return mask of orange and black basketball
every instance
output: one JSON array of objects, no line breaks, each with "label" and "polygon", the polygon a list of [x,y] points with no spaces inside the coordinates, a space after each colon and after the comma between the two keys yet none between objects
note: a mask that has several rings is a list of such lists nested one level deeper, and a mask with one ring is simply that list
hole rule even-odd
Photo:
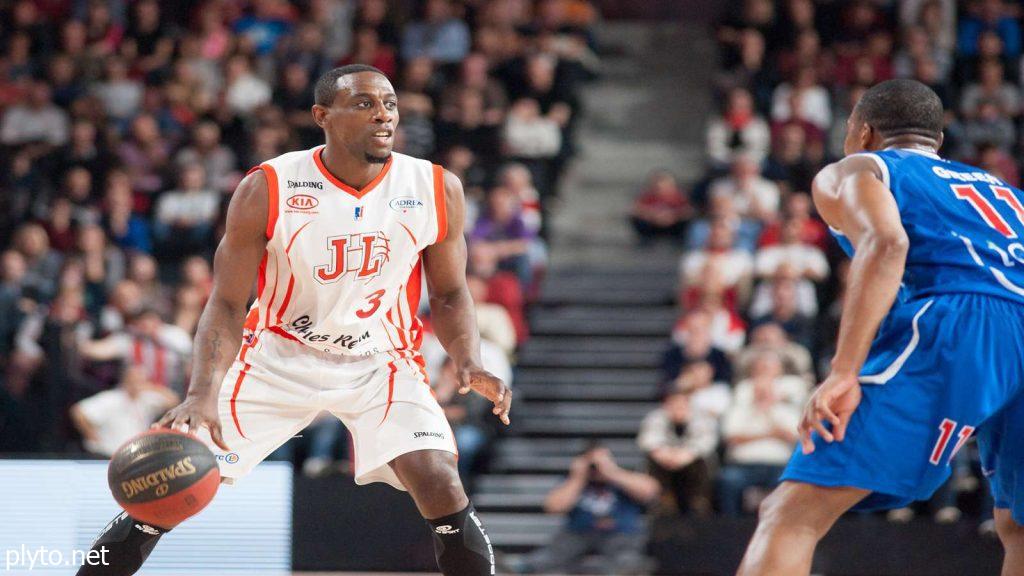
[{"label": "orange and black basketball", "polygon": [[116,501],[134,518],[161,528],[171,528],[202,510],[214,498],[220,482],[220,475],[215,457],[206,445],[192,435],[168,429],[153,429],[134,437],[119,448],[112,457],[108,469],[108,484]]}]

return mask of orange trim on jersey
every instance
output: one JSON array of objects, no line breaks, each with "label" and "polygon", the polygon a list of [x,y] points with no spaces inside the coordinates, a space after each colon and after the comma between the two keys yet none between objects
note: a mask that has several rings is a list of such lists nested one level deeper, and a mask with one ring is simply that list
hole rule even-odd
[{"label": "orange trim on jersey", "polygon": [[272,238],[278,217],[279,209],[279,186],[276,171],[271,165],[264,163],[250,169],[246,174],[247,176],[258,170],[263,170],[268,184],[268,215],[265,233],[268,240]]},{"label": "orange trim on jersey", "polygon": [[435,208],[438,230],[437,237],[434,243],[440,243],[447,237],[447,223],[446,204],[444,180],[444,169],[439,165],[433,164],[433,179]]},{"label": "orange trim on jersey", "polygon": [[409,229],[410,228],[406,227],[404,223],[398,222],[407,233],[412,241],[415,247],[416,244],[417,246],[417,239]]},{"label": "orange trim on jersey", "polygon": [[243,328],[245,330],[254,331],[258,326],[259,318],[259,314],[258,307],[254,307],[249,310]]},{"label": "orange trim on jersey", "polygon": [[422,326],[417,316],[421,294],[422,280],[422,256],[417,262],[410,275],[406,285],[406,293],[409,312],[412,318],[410,330],[410,338],[413,350],[418,350],[422,341]]},{"label": "orange trim on jersey", "polygon": [[297,338],[289,333],[278,326],[272,326],[268,329],[273,333],[279,335],[287,339],[292,340],[296,342],[302,343],[302,341]]},{"label": "orange trim on jersey", "polygon": [[289,253],[293,243],[301,231],[313,221],[309,221],[296,231],[291,238],[286,248],[285,255],[289,270],[289,279],[285,295],[276,317],[277,324],[280,324],[283,316],[290,302],[295,282],[295,276],[290,261]]},{"label": "orange trim on jersey", "polygon": [[360,199],[371,191],[381,182],[388,172],[392,163],[392,156],[389,156],[378,175],[363,187],[358,190],[346,184],[332,174],[326,167],[321,156],[326,146],[317,149],[313,152],[313,156],[315,163],[321,174],[337,187],[358,199]]},{"label": "orange trim on jersey", "polygon": [[230,410],[233,421],[239,434],[244,438],[248,439],[241,429],[236,407],[236,401],[238,396],[244,379],[250,367],[249,363],[244,365],[240,371],[235,383],[231,399],[230,400]]},{"label": "orange trim on jersey", "polygon": [[386,420],[393,402],[395,375],[397,371],[397,367],[393,361],[388,364],[390,371],[388,385],[388,394],[385,412],[380,423],[377,425],[380,426]]},{"label": "orange trim on jersey", "polygon": [[275,282],[270,299],[266,307],[267,312],[265,322],[265,328],[269,328],[271,323],[271,312],[279,283],[279,266],[276,254],[275,255]]},{"label": "orange trim on jersey", "polygon": [[389,331],[383,319],[381,321],[382,327],[390,343],[394,349],[398,348],[393,340]]},{"label": "orange trim on jersey", "polygon": [[266,282],[266,270],[269,253],[266,249],[259,265],[257,285],[257,301],[259,301],[262,297]]},{"label": "orange trim on jersey", "polygon": [[402,350],[407,349],[408,344],[404,336],[404,329],[395,324],[394,319],[393,321],[392,312],[396,309],[394,308],[387,311],[386,317],[389,323],[395,328],[398,335],[402,347],[397,349]]}]

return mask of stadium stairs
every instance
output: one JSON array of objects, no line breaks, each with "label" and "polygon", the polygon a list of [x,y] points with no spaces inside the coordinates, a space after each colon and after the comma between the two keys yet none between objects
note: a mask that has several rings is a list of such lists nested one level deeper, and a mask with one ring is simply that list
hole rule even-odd
[{"label": "stadium stairs", "polygon": [[621,465],[635,470],[643,468],[642,455],[634,442],[641,418],[656,405],[657,370],[674,318],[673,296],[679,247],[638,248],[626,220],[632,199],[652,168],[668,168],[678,174],[683,182],[697,178],[703,163],[701,145],[704,116],[710,105],[707,95],[708,58],[714,57],[705,31],[699,25],[616,23],[604,23],[598,30],[603,70],[600,80],[584,88],[583,116],[577,136],[580,152],[563,185],[563,194],[554,210],[552,260],[538,303],[531,312],[532,337],[520,352],[514,387],[517,397],[511,434],[496,440],[490,472],[477,479],[473,499],[487,525],[492,542],[503,552],[522,552],[548,542],[563,520],[542,511],[544,496],[565,477],[572,460],[591,439],[602,439]]}]

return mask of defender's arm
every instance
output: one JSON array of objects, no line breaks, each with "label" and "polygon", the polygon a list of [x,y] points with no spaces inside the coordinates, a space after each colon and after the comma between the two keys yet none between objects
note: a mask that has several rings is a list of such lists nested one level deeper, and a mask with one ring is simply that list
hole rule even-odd
[{"label": "defender's arm", "polygon": [[[855,247],[841,319],[836,352],[832,362],[831,373],[810,399],[799,428],[804,453],[812,452],[811,430],[817,430],[825,441],[843,440],[848,422],[859,403],[861,395],[858,376],[879,326],[895,300],[903,275],[909,244],[894,198],[882,179],[880,169],[873,159],[865,156],[851,156],[822,170],[813,182],[812,193],[819,212],[830,225],[842,231]],[[833,426],[831,431],[822,426],[821,419],[827,419]]]},{"label": "defender's arm", "polygon": [[508,413],[511,405],[511,393],[502,381],[483,369],[480,353],[480,340],[474,305],[466,283],[467,248],[463,232],[465,213],[463,186],[456,176],[445,170],[444,177],[447,231],[442,241],[428,247],[423,255],[434,329],[439,340],[455,363],[460,381],[459,393],[466,394],[471,388],[494,402],[493,413],[499,416],[505,424],[509,423]]}]

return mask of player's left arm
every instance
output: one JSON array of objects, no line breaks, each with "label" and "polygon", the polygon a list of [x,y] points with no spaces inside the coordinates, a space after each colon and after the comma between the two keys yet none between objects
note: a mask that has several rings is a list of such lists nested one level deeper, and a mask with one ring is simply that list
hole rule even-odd
[{"label": "player's left arm", "polygon": [[[809,400],[799,427],[800,438],[805,454],[814,450],[810,432],[815,429],[826,442],[844,439],[847,424],[862,398],[858,376],[879,326],[895,300],[902,280],[909,244],[894,197],[883,181],[880,169],[873,159],[865,156],[851,156],[822,170],[815,179],[812,188],[815,204],[826,221],[843,232],[855,247],[840,324],[836,353],[833,358],[830,374]],[[825,419],[833,425],[831,431],[821,423]]]},{"label": "player's left arm", "polygon": [[445,170],[444,177],[447,231],[443,240],[426,248],[424,260],[434,332],[455,364],[460,382],[459,392],[464,394],[473,389],[494,403],[493,413],[508,425],[512,394],[503,381],[482,368],[479,333],[474,305],[466,282],[467,248],[463,232],[465,215],[465,202],[462,184],[456,176]]}]

